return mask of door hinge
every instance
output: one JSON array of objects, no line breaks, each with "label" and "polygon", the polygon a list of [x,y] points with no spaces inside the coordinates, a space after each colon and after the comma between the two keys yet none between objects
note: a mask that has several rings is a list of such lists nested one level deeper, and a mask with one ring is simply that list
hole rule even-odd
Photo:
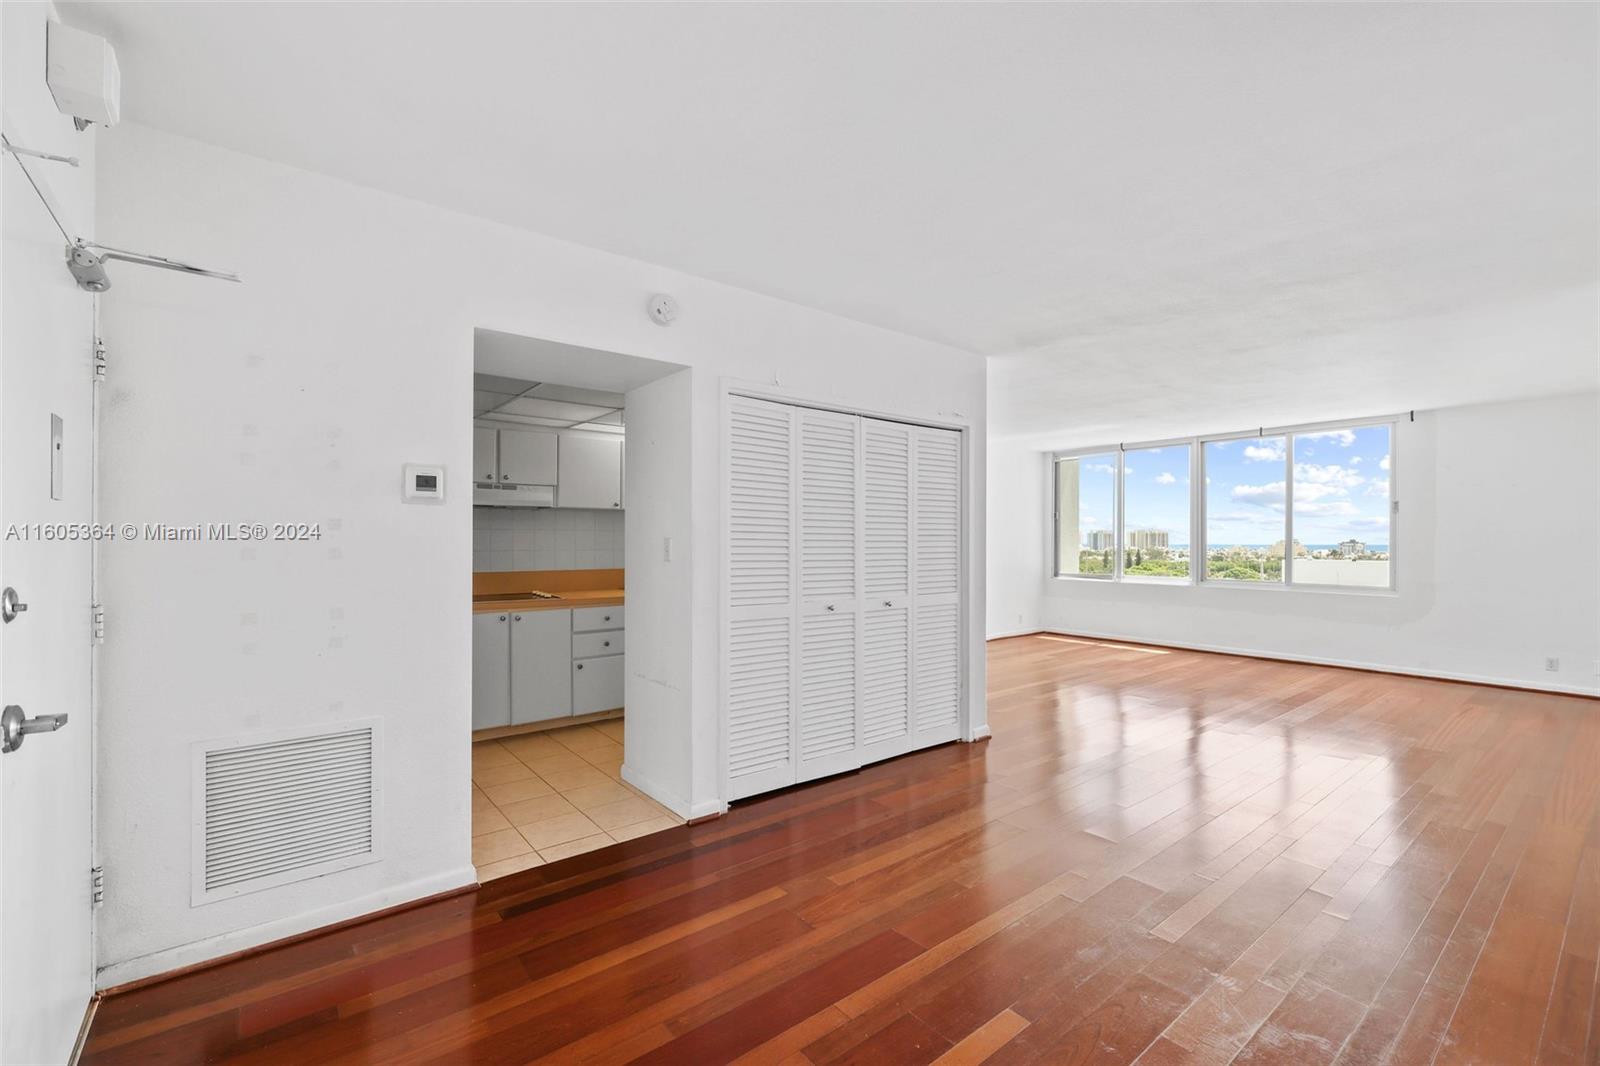
[{"label": "door hinge", "polygon": [[108,364],[107,359],[107,349],[103,339],[96,337],[93,344],[94,378],[96,382],[104,380],[107,375]]},{"label": "door hinge", "polygon": [[104,606],[100,604],[94,604],[91,608],[91,631],[92,643],[101,644],[105,641],[106,613]]},{"label": "door hinge", "polygon": [[105,894],[105,883],[103,866],[97,866],[91,868],[90,872],[91,882],[91,893],[90,898],[92,906],[98,906],[103,903]]}]

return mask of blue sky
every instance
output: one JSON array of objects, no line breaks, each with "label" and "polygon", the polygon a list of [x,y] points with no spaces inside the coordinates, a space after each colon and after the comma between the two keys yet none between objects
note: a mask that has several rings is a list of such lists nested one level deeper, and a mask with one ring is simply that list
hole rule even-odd
[{"label": "blue sky", "polygon": [[[1390,428],[1386,425],[1296,435],[1294,443],[1295,474],[1294,537],[1303,544],[1332,544],[1353,537],[1369,544],[1388,544]],[[1272,543],[1283,538],[1285,437],[1209,442],[1206,447],[1208,539],[1212,545]]]},{"label": "blue sky", "polygon": [[[1295,440],[1295,536],[1303,544],[1332,544],[1353,537],[1374,546],[1388,543],[1390,429],[1385,425],[1296,435]],[[1214,546],[1273,543],[1283,538],[1285,437],[1209,442],[1205,447],[1208,540]],[[1173,546],[1187,545],[1189,524],[1189,445],[1125,452],[1125,523],[1127,529],[1155,528],[1169,531]],[[1084,532],[1112,528],[1115,452],[1080,458],[1080,529]]]}]

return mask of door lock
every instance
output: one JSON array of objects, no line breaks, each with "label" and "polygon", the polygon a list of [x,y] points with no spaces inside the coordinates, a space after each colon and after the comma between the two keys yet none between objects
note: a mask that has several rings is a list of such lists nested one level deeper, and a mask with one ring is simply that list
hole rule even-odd
[{"label": "door lock", "polygon": [[28,605],[20,601],[15,589],[9,586],[0,592],[0,619],[5,623],[9,623],[15,620],[16,616],[28,609]]},{"label": "door lock", "polygon": [[67,713],[43,715],[28,719],[19,705],[7,705],[0,714],[0,753],[10,753],[19,749],[26,734],[57,731],[68,722]]}]

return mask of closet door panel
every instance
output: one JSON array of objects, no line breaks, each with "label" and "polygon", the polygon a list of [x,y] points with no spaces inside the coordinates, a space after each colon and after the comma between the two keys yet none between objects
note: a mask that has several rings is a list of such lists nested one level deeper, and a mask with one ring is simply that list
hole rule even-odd
[{"label": "closet door panel", "polygon": [[912,563],[912,427],[902,423],[863,418],[864,540],[864,597],[861,666],[863,763],[902,754],[911,748],[913,731],[910,688],[911,650],[910,596]]},{"label": "closet door panel", "polygon": [[954,739],[959,735],[963,672],[960,622],[962,523],[961,435],[953,431],[919,427],[913,431],[913,638],[912,687],[914,748]]},{"label": "closet door panel", "polygon": [[730,401],[728,440],[727,614],[725,644],[726,755],[729,799],[737,799],[794,783],[796,767],[794,737],[797,628],[795,612],[795,410],[787,406],[734,396]]},{"label": "closet door panel", "polygon": [[796,737],[798,757],[797,780],[810,780],[860,766],[857,677],[860,567],[860,418],[812,409],[798,409],[799,556],[800,635]]},{"label": "closet door panel", "polygon": [[910,711],[910,629],[908,608],[902,605],[870,607],[864,611],[864,637],[861,656],[862,728],[862,755],[864,763],[894,756],[909,750],[912,734]]}]

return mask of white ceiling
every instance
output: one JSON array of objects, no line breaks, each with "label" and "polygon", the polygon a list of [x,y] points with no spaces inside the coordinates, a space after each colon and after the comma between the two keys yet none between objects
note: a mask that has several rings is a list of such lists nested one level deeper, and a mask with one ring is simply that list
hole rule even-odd
[{"label": "white ceiling", "polygon": [[[1597,7],[1554,5],[685,5],[65,3],[67,20],[110,35],[119,50],[127,118],[255,154],[997,356],[992,420],[1004,433],[1079,433],[1090,420],[1130,440],[1191,410],[1224,421],[1280,421],[1503,397],[1510,361],[1521,393],[1556,391],[1595,384]],[[1533,341],[1497,307],[1563,308]],[[1501,347],[1464,325],[1481,318],[1499,323]],[[1338,374],[1307,362],[1336,349]],[[1402,336],[1447,347],[1418,352]]]}]

